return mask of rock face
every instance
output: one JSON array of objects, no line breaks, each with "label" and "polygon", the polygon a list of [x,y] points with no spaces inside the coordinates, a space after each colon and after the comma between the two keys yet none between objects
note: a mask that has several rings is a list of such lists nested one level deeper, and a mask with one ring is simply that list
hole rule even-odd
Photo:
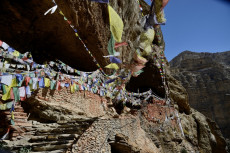
[{"label": "rock face", "polygon": [[194,108],[198,110],[208,117],[215,121],[219,126],[225,137],[230,138],[230,121],[229,117],[230,113],[230,102],[229,104],[230,96],[230,85],[229,87],[230,79],[230,52],[212,53],[198,53],[187,51],[180,54],[171,61],[170,63],[172,75],[183,84],[187,91],[189,95],[189,104]]},{"label": "rock face", "polygon": [[[121,103],[122,107],[117,107],[116,102],[109,98],[105,98],[85,90],[74,93],[70,92],[70,87],[63,87],[61,91],[56,91],[45,88],[36,90],[32,96],[21,104],[26,113],[29,114],[26,121],[31,125],[28,131],[24,130],[10,140],[4,140],[1,145],[14,151],[18,152],[27,148],[34,152],[85,152],[116,153],[165,153],[182,152],[225,153],[226,144],[220,133],[214,123],[198,112],[190,108],[188,101],[188,96],[186,91],[178,81],[172,77],[169,71],[169,64],[163,54],[164,44],[163,35],[159,25],[154,27],[156,34],[153,43],[153,51],[149,56],[145,57],[148,61],[143,73],[137,77],[132,77],[126,85],[126,89],[133,92],[143,92],[150,89],[159,96],[147,101],[140,97],[141,104],[137,107],[131,106],[125,106]],[[0,11],[0,28],[5,30],[0,31],[1,39],[23,52],[30,50],[36,61],[42,62],[56,58],[75,68],[88,71],[95,70],[96,67],[91,58],[85,50],[82,44],[74,35],[72,30],[69,26],[57,12],[52,15],[43,16],[43,13],[53,5],[51,1],[40,1],[39,4],[28,0],[24,2],[2,0],[0,2],[1,6],[5,6]],[[108,18],[107,5],[93,2],[86,0],[69,0],[65,1],[55,0],[67,18],[78,28],[78,32],[82,39],[102,66],[105,66],[108,62],[102,56],[108,54],[107,50],[107,46],[110,36]],[[126,41],[129,45],[118,49],[121,54],[121,58],[124,64],[128,64],[133,62],[133,54],[139,44],[140,35],[143,30],[141,23],[142,16],[140,12],[139,4],[133,0],[110,0],[110,4],[124,21],[124,29],[122,41]],[[165,59],[165,85],[161,77],[160,71],[157,65],[162,65]],[[148,12],[149,7],[145,2],[141,0],[141,4],[144,8],[143,13]],[[8,118],[9,113],[1,112],[1,118]],[[166,105],[166,100],[167,96],[171,100],[171,104]],[[169,88],[169,95],[166,94]],[[1,133],[1,137],[5,133]],[[0,129],[7,130],[1,127]]]},{"label": "rock face", "polygon": [[[0,11],[0,29],[5,29],[0,31],[0,39],[6,42],[21,52],[31,51],[35,60],[36,61],[42,63],[46,61],[57,59],[61,60],[67,64],[78,69],[88,71],[92,71],[97,69],[93,60],[85,49],[80,40],[76,37],[74,32],[69,25],[57,11],[53,14],[44,16],[44,13],[53,6],[52,0],[48,1],[44,0],[39,2],[39,4],[33,1],[27,0],[22,3],[18,1],[10,1],[4,0],[0,2],[0,6],[4,6]],[[107,46],[111,34],[109,28],[109,18],[107,4],[96,3],[89,0],[71,0],[65,1],[57,0],[56,2],[70,22],[75,26],[78,31],[79,35],[88,48],[96,58],[101,66],[104,67],[108,62],[101,56],[108,55]],[[139,7],[136,1],[129,0],[125,1],[119,0],[111,0],[110,4],[118,13],[124,21],[124,31],[122,41],[129,42],[129,47],[124,47],[120,49],[123,62],[129,62],[127,57],[131,56],[130,53],[135,50],[133,46],[141,31],[139,20],[140,12],[139,14]],[[131,8],[138,11],[131,11]]]}]

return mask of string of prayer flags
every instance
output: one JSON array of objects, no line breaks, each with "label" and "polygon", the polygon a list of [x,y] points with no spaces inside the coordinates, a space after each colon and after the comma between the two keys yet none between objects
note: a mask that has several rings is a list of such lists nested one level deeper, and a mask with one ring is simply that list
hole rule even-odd
[{"label": "string of prayer flags", "polygon": [[109,5],[108,4],[109,17],[110,25],[110,29],[112,33],[114,38],[117,42],[121,42],[122,35],[123,31],[123,27],[124,27],[122,19],[120,17],[113,8]]},{"label": "string of prayer flags", "polygon": [[56,11],[57,7],[57,5],[54,6],[44,13],[44,15],[46,15],[50,12],[52,14]]},{"label": "string of prayer flags", "polygon": [[143,11],[142,13],[143,9],[140,4],[140,2],[141,1],[137,0],[137,2],[139,6],[141,13],[142,16],[144,16]]},{"label": "string of prayer flags", "polygon": [[[60,9],[57,4],[56,4],[54,0],[53,1],[53,2],[55,5],[53,8],[52,7],[50,11],[49,9],[46,13],[48,12],[48,14],[51,10],[51,15],[57,8],[59,9],[59,13],[63,16],[65,21],[67,21],[67,22],[73,30],[75,33],[76,37],[78,37],[78,38],[81,42],[85,48],[86,50],[93,59],[93,60],[98,67],[101,72],[105,75],[106,75],[105,73],[99,64],[96,59],[91,52],[87,47],[86,45],[80,37],[77,30],[74,26],[74,25],[71,24],[71,21],[68,20],[64,14]],[[45,13],[44,15],[46,15]]]},{"label": "string of prayer flags", "polygon": [[92,1],[100,3],[109,3],[109,0],[90,0]]}]

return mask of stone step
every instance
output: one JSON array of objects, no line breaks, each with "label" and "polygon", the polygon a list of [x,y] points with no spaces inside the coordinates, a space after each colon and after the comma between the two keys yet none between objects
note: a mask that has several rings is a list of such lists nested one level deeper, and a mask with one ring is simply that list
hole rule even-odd
[{"label": "stone step", "polygon": [[35,152],[33,151],[29,153],[65,153],[66,151],[66,149],[61,149],[59,150],[49,151],[45,151],[39,152],[41,151],[37,152]]},{"label": "stone step", "polygon": [[41,136],[34,136],[28,141],[31,142],[43,141],[47,141],[62,140],[72,140],[79,137],[79,135],[75,134],[60,134],[58,135],[53,135],[43,136],[45,135]]},{"label": "stone step", "polygon": [[54,134],[79,134],[79,132],[80,130],[76,127],[72,128],[62,128],[50,129],[52,128],[48,129],[37,129],[36,134],[36,135],[40,136],[41,135],[50,135],[51,133]]},{"label": "stone step", "polygon": [[[29,117],[25,116],[17,116],[19,115],[15,116],[15,119],[27,119]],[[7,115],[6,114],[7,118],[11,118],[11,115]],[[15,112],[14,111],[14,113],[15,113]]]},{"label": "stone step", "polygon": [[[19,118],[15,117],[14,122],[17,123],[15,122],[20,123],[29,123],[27,121],[27,117],[26,119],[24,118]],[[12,118],[8,118],[8,121],[12,120],[10,119]]]},{"label": "stone step", "polygon": [[24,109],[21,107],[15,107],[15,112],[24,112]]},{"label": "stone step", "polygon": [[32,151],[44,151],[42,152],[47,151],[51,151],[63,149],[67,149],[72,146],[72,143],[74,142],[72,142],[65,144],[59,144],[53,145],[55,144],[48,144],[46,141],[43,145],[39,146],[35,146],[35,148],[33,145]]},{"label": "stone step", "polygon": [[[27,116],[27,113],[21,112],[14,112],[14,116],[16,117],[17,116]],[[10,111],[5,111],[1,113],[5,114],[3,115],[11,115]]]},{"label": "stone step", "polygon": [[73,144],[74,140],[59,140],[61,141],[56,141],[48,142],[44,141],[35,143],[17,144],[19,145],[10,142],[7,146],[11,148],[11,150],[16,150],[14,151],[18,150],[23,147],[26,148],[31,148],[31,151],[38,152],[42,151],[43,153],[45,152],[49,152],[57,150],[57,151],[60,150],[65,149],[65,150],[67,149]]},{"label": "stone step", "polygon": [[73,127],[82,126],[77,123],[73,124],[71,124],[65,123],[67,124],[59,125],[58,128],[68,128]]},{"label": "stone step", "polygon": [[54,141],[43,141],[31,143],[28,145],[35,147],[42,146],[46,145],[44,146],[50,145],[54,145],[67,144],[71,143],[71,144],[75,141],[73,140],[56,140]]},{"label": "stone step", "polygon": [[29,122],[24,123],[20,122],[15,122],[15,126],[19,126],[28,127],[32,127],[32,123],[27,123]]}]

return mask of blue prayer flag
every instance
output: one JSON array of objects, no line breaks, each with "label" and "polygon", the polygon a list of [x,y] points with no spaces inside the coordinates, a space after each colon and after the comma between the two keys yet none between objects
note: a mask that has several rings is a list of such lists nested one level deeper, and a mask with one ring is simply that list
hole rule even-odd
[{"label": "blue prayer flag", "polygon": [[101,3],[109,3],[109,0],[90,0],[93,1]]},{"label": "blue prayer flag", "polygon": [[115,57],[110,57],[110,62],[113,63],[118,63],[118,64],[122,63],[120,59]]}]

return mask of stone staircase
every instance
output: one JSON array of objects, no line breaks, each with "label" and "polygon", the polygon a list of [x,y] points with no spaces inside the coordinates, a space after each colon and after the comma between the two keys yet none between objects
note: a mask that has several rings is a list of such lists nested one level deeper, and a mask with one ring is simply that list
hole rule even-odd
[{"label": "stone staircase", "polygon": [[[9,149],[14,153],[18,153],[20,149],[30,150],[30,152],[43,153],[47,152],[48,153],[61,153],[65,152],[70,149],[73,144],[84,131],[91,125],[92,121],[87,118],[80,119],[78,118],[74,119],[74,118],[70,121],[60,121],[53,123],[41,123],[37,121],[33,120],[27,120],[27,115],[21,106],[17,105],[14,112],[15,120],[14,118],[15,125],[10,125],[11,124],[5,125],[5,129],[8,125],[11,127],[10,140],[4,140],[4,142]],[[1,114],[5,115],[5,119],[10,123],[11,115],[10,111],[2,111]]]},{"label": "stone staircase", "polygon": [[32,125],[28,135],[26,131],[22,139],[14,140],[15,141],[4,140],[7,145],[7,146],[12,149],[10,150],[16,153],[22,148],[26,148],[30,150],[30,152],[43,153],[47,152],[48,153],[61,153],[65,152],[69,149],[70,149],[73,144],[84,131],[88,128],[89,124],[88,122],[82,122],[76,121],[72,120],[74,121],[63,122],[53,123],[42,123],[35,121],[27,121],[29,122],[27,123]]},{"label": "stone staircase", "polygon": [[5,129],[10,128],[10,134],[9,136],[12,141],[21,139],[25,135],[29,135],[33,133],[30,133],[30,130],[32,126],[32,124],[28,122],[27,112],[26,114],[24,111],[24,110],[19,103],[16,103],[15,107],[14,116],[14,123],[16,124],[12,125],[10,123],[11,118],[11,114],[10,110],[5,111],[1,111],[0,114],[4,120],[3,123],[5,125],[1,126]]}]

